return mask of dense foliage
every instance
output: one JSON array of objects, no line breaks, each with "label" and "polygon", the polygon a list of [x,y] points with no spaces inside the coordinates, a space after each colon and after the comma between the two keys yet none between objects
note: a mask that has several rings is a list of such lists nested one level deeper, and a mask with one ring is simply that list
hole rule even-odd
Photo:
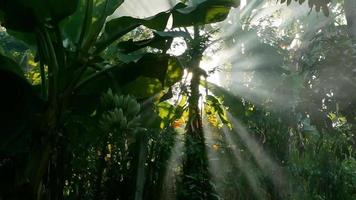
[{"label": "dense foliage", "polygon": [[[146,18],[138,18],[131,16],[117,16],[116,10],[124,5],[124,0],[0,0],[0,88],[3,92],[0,112],[0,199],[193,199],[356,199],[356,135],[356,52],[355,25],[351,23],[356,12],[349,1],[309,0],[281,0],[277,6],[275,1],[204,0],[171,2],[171,8]],[[209,68],[205,65],[218,57],[219,65]],[[219,83],[212,79],[217,72],[223,81]],[[287,20],[289,12],[298,14]],[[184,51],[179,56],[176,49]],[[304,15],[297,13],[307,9]]]}]

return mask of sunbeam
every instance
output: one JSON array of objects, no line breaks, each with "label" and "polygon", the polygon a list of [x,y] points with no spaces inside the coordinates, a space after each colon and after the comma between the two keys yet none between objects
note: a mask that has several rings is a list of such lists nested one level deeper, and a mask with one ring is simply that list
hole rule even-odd
[{"label": "sunbeam", "polygon": [[184,139],[182,134],[178,134],[176,138],[175,139],[174,146],[172,149],[171,155],[167,163],[167,169],[164,175],[163,186],[161,190],[161,194],[160,196],[161,200],[172,199],[176,199],[176,189],[177,179],[182,170],[183,154],[185,150],[184,142],[183,141]]},{"label": "sunbeam", "polygon": [[94,0],[0,0],[0,90],[2,94],[0,108],[0,199],[17,199],[160,200],[356,200],[356,191],[356,0]]},{"label": "sunbeam", "polygon": [[[253,168],[247,159],[244,158],[241,154],[239,146],[235,143],[231,137],[231,132],[228,131],[226,127],[223,127],[222,130],[219,130],[220,134],[224,134],[221,136],[226,144],[226,147],[213,146],[219,143],[215,140],[213,135],[213,131],[210,127],[209,122],[205,121],[204,129],[205,137],[207,138],[209,166],[210,173],[212,174],[212,177],[216,184],[227,175],[225,170],[229,170],[229,164],[224,162],[226,158],[232,165],[236,165],[238,169],[242,172],[246,179],[250,188],[252,189],[253,193],[252,195],[256,197],[257,199],[261,200],[265,199],[263,191],[259,184],[259,182],[253,171]],[[218,148],[226,148],[226,150],[232,151],[233,157],[227,156],[228,152],[224,154],[218,154]],[[219,190],[217,191],[221,194],[223,194],[223,191]]]},{"label": "sunbeam", "polygon": [[277,190],[282,196],[289,195],[291,191],[289,191],[290,180],[287,180],[287,176],[284,174],[284,170],[276,163],[272,159],[256,141],[251,137],[246,129],[241,122],[240,122],[229,113],[228,112],[229,119],[232,121],[234,133],[237,133],[255,159],[256,163],[258,164],[260,168],[272,181]]},{"label": "sunbeam", "polygon": [[[223,160],[220,158],[218,153],[217,152],[218,148],[216,139],[215,139],[212,131],[205,117],[203,119],[203,129],[205,137],[206,146],[206,150],[209,163],[208,168],[209,166],[209,171],[211,175],[212,181],[214,183],[215,187],[219,181],[224,177],[224,173],[226,169],[226,165],[222,164]],[[220,196],[224,192],[219,188],[215,188],[217,191]]]}]

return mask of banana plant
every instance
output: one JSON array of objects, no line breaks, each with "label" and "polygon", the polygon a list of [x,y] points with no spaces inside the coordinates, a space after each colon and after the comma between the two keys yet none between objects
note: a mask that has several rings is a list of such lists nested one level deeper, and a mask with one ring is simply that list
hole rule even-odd
[{"label": "banana plant", "polygon": [[[173,18],[173,28],[218,22],[226,18],[231,7],[236,5],[235,1],[229,0],[208,0],[194,6],[188,6],[182,3],[177,4],[171,9],[157,14],[151,17],[142,19],[126,16],[108,19],[125,0],[0,0],[0,22],[6,29],[7,33],[28,45],[35,57],[35,61],[39,68],[41,80],[40,85],[31,85],[25,78],[25,73],[18,63],[4,55],[0,55],[0,86],[5,92],[5,104],[1,105],[1,120],[5,125],[0,128],[1,136],[0,151],[14,168],[10,169],[7,179],[1,180],[2,183],[7,181],[11,182],[12,187],[4,189],[4,198],[51,199],[61,199],[63,194],[66,140],[68,136],[65,130],[66,119],[75,112],[89,114],[91,108],[95,107],[100,98],[101,93],[111,87],[123,93],[131,93],[141,99],[148,98],[181,80],[182,68],[176,58],[166,52],[176,34],[165,32],[169,17]],[[125,40],[124,35],[143,25],[155,34],[152,38],[142,41]],[[147,47],[151,47],[157,49],[156,53],[132,53]],[[115,49],[114,53],[110,53],[110,49]]]}]

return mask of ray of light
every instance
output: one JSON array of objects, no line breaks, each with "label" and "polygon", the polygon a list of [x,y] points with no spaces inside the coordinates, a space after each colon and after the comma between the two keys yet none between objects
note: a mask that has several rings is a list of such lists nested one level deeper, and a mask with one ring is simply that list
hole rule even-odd
[{"label": "ray of light", "polygon": [[[207,121],[205,117],[203,119],[203,131],[205,139],[206,145],[206,149],[208,160],[208,165],[210,176],[211,174],[212,181],[216,186],[218,182],[219,182],[224,175],[223,174],[226,170],[226,166],[221,164],[222,160],[216,150],[213,149],[217,147],[213,146],[216,145],[217,141],[215,141],[213,134],[213,132],[209,126],[209,122]],[[220,196],[223,194],[223,190],[222,192],[219,187],[217,189],[216,187],[216,191]]]},{"label": "ray of light", "polygon": [[224,127],[223,128],[223,133],[228,143],[228,145],[232,147],[233,155],[235,156],[236,160],[235,160],[238,167],[243,173],[247,179],[248,183],[253,191],[253,195],[258,199],[266,199],[263,194],[264,194],[261,187],[259,187],[259,181],[252,170],[253,168],[251,164],[247,162],[247,159],[244,159],[240,151],[240,147],[236,145],[231,137],[231,132],[226,129],[228,128]]},{"label": "ray of light", "polygon": [[[266,199],[263,194],[265,194],[260,186],[259,187],[259,182],[255,174],[252,170],[253,168],[251,164],[246,158],[241,154],[239,146],[235,143],[231,137],[231,133],[227,129],[226,127],[223,127],[222,130],[223,137],[222,137],[228,148],[232,150],[234,160],[229,161],[234,165],[236,165],[245,177],[249,185],[253,192],[253,195],[258,199]],[[218,141],[214,138],[212,129],[210,126],[208,121],[204,118],[203,123],[203,127],[206,141],[207,145],[207,149],[209,164],[209,170],[211,174],[213,179],[216,183],[221,180],[222,176],[223,177],[227,175],[223,173],[225,173],[227,169],[227,165],[224,163],[222,163],[223,159],[222,155],[217,153],[216,148],[220,148],[213,145],[217,145]],[[222,191],[217,190],[218,193],[222,194]],[[231,159],[231,157],[226,157],[227,159]]]},{"label": "ray of light", "polygon": [[251,84],[245,86],[241,86],[241,83],[233,82],[238,84],[235,84],[232,89],[233,90],[232,94],[240,94],[240,98],[241,97],[250,101],[257,104],[260,104],[260,102],[269,102],[276,106],[278,106],[275,104],[284,108],[289,108],[294,105],[298,100],[298,98],[293,95],[293,91],[291,90],[290,89],[290,93],[279,92],[277,88],[277,90],[270,86],[256,85],[258,84],[250,83]]},{"label": "ray of light", "polygon": [[272,159],[263,149],[249,134],[247,130],[240,121],[235,118],[228,112],[228,116],[232,123],[234,128],[234,132],[237,133],[255,159],[256,163],[258,164],[260,168],[270,179],[276,188],[278,192],[284,195],[290,193],[289,188],[290,180],[288,180],[282,167],[275,163]]},{"label": "ray of light", "polygon": [[161,190],[161,200],[171,199],[175,199],[176,197],[176,188],[177,176],[180,172],[180,170],[182,170],[183,157],[183,153],[181,153],[185,151],[184,139],[184,135],[182,134],[177,134],[177,136],[175,139],[174,146],[171,153],[170,157],[167,163],[167,169],[165,173],[163,183],[163,187]]}]

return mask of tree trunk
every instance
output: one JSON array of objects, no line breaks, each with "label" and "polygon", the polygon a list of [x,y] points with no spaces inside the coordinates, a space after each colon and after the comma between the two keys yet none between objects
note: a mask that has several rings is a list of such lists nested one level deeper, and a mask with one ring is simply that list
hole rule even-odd
[{"label": "tree trunk", "polygon": [[191,56],[190,67],[192,74],[192,78],[190,84],[190,95],[188,100],[189,106],[189,118],[186,126],[185,145],[185,157],[183,165],[183,174],[181,186],[179,189],[177,199],[206,200],[214,199],[213,190],[210,184],[210,175],[208,169],[208,162],[203,131],[202,122],[201,110],[199,107],[199,102],[200,96],[199,87],[202,74],[202,71],[199,66],[204,49],[201,49],[202,45],[201,37],[199,34],[199,27],[194,25],[194,38],[193,45],[191,49]]},{"label": "tree trunk", "polygon": [[146,136],[142,135],[140,137],[139,153],[139,157],[137,170],[136,187],[135,196],[135,200],[142,200],[143,198],[143,194],[145,182],[145,170],[146,154],[145,137]]},{"label": "tree trunk", "polygon": [[354,44],[356,43],[356,0],[344,0],[344,5],[345,15],[346,17],[349,34],[351,38],[352,39]]}]

